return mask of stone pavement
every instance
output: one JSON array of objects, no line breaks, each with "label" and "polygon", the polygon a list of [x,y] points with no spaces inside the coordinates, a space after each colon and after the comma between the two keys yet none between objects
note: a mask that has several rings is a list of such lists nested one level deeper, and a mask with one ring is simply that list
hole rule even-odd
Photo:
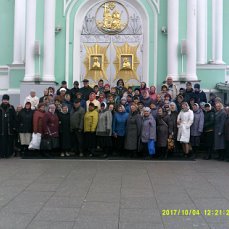
[{"label": "stone pavement", "polygon": [[[204,216],[204,209],[229,209],[229,163],[214,161],[183,161],[179,162],[173,161],[129,161],[65,160],[44,160],[0,159],[0,229],[120,229],[187,229],[191,228],[210,229],[229,229],[229,216]],[[162,209],[184,210],[189,209],[201,209],[201,215],[176,216],[161,216]]]}]

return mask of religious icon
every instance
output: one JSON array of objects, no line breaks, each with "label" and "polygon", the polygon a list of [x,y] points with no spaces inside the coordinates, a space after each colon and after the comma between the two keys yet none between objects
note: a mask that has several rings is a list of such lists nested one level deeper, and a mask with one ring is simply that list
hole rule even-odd
[{"label": "religious icon", "polygon": [[102,55],[91,55],[90,58],[90,63],[89,67],[90,65],[90,70],[101,70],[102,62]]},{"label": "religious icon", "polygon": [[98,9],[96,15],[96,24],[99,30],[105,33],[114,34],[120,33],[122,31],[127,27],[128,23],[128,17],[129,19],[128,13],[125,7],[120,3],[112,1],[110,1],[103,3]]},{"label": "religious icon", "polygon": [[120,61],[121,59],[121,65],[120,63],[121,70],[132,70],[132,55],[121,55]]}]

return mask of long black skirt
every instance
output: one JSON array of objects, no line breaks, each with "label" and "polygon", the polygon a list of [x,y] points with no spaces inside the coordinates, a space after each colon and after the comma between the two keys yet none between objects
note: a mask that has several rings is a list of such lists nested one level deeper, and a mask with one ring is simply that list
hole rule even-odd
[{"label": "long black skirt", "polygon": [[112,143],[111,136],[97,136],[97,145],[101,147],[103,149],[107,148],[111,148],[112,147]]},{"label": "long black skirt", "polygon": [[12,156],[12,155],[14,151],[14,135],[2,135],[4,136],[0,136],[0,157],[2,157],[6,158]]},{"label": "long black skirt", "polygon": [[84,137],[85,141],[85,148],[88,149],[95,149],[96,147],[96,133],[94,132],[85,132],[84,135],[85,139]]}]

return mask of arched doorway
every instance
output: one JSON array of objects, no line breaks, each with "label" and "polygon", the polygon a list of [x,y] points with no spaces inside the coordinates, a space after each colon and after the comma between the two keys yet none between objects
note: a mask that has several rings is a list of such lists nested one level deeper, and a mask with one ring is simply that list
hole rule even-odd
[{"label": "arched doorway", "polygon": [[80,38],[81,56],[80,54],[81,70],[81,75],[85,78],[89,79],[91,84],[92,85],[97,83],[99,79],[103,79],[107,83],[113,85],[121,77],[127,85],[138,85],[140,81],[143,81],[143,57],[144,53],[143,51],[144,39],[141,16],[135,7],[128,3],[123,4],[119,2],[109,1],[104,3],[98,3],[89,9],[85,17]]},{"label": "arched doorway", "polygon": [[[82,68],[81,53],[82,49],[81,42],[81,38],[82,30],[85,18],[89,10],[93,8],[95,5],[105,3],[102,1],[96,3],[92,0],[88,0],[83,3],[79,4],[75,3],[78,1],[72,1],[67,11],[66,16],[66,69],[65,73],[67,82],[69,79],[81,81],[84,76],[82,73]],[[141,16],[142,24],[143,39],[143,44],[141,47],[143,55],[142,58],[142,72],[141,79],[147,82],[152,81],[156,86],[157,64],[157,36],[158,32],[157,30],[158,8],[153,4],[146,5],[142,4],[140,0],[133,1],[131,0],[125,0],[120,2],[124,5],[128,4],[137,10]],[[72,72],[72,78],[70,77]]]}]

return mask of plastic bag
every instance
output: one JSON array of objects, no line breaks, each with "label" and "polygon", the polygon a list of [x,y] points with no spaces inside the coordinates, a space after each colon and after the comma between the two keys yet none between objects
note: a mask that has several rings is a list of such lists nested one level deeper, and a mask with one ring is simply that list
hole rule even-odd
[{"label": "plastic bag", "polygon": [[148,151],[150,156],[154,155],[155,153],[155,144],[154,140],[149,140],[148,143]]},{"label": "plastic bag", "polygon": [[41,134],[39,133],[35,134],[34,132],[32,135],[32,139],[29,145],[28,149],[32,150],[35,149],[39,150],[40,148],[41,138]]}]

